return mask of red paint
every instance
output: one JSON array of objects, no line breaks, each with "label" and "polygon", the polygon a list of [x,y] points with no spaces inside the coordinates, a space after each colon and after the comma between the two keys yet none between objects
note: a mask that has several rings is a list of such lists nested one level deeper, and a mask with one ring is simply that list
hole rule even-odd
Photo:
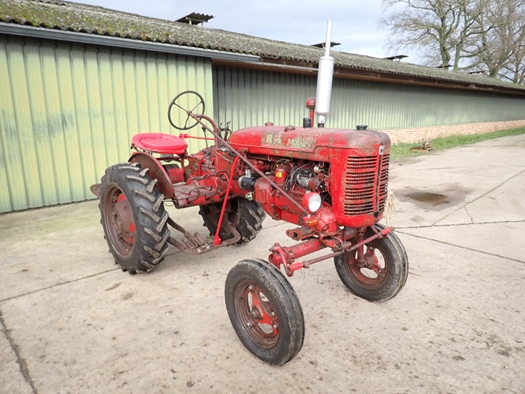
[{"label": "red paint", "polygon": [[236,157],[233,164],[231,172],[226,191],[218,223],[216,233],[214,239],[214,243],[215,245],[219,245],[221,241],[219,235],[224,217],[225,212],[229,194],[230,192],[236,167],[238,163],[240,157]]},{"label": "red paint", "polygon": [[316,98],[314,97],[309,97],[306,102],[306,106],[309,110],[309,117],[311,120],[311,124],[314,125],[315,110],[316,104]]},{"label": "red paint", "polygon": [[169,164],[164,166],[164,167],[168,173],[169,178],[171,183],[174,184],[184,182],[184,169],[179,167],[178,166],[178,165],[173,164]]},{"label": "red paint", "polygon": [[216,139],[212,138],[206,137],[193,136],[189,134],[185,133],[182,133],[178,135],[180,138],[189,139],[205,140],[209,141],[213,141]]},{"label": "red paint", "polygon": [[270,250],[272,253],[269,257],[269,261],[277,267],[279,268],[281,264],[285,262],[292,263],[296,259],[323,249],[325,247],[321,241],[315,238],[308,241],[295,245],[291,247],[282,247],[279,243],[275,244]]},{"label": "red paint", "polygon": [[132,145],[141,150],[142,150],[164,154],[174,154],[179,155],[184,153],[187,148],[186,142],[180,137],[168,134],[160,133],[141,133],[132,137]]},{"label": "red paint", "polygon": [[[179,209],[213,203],[223,203],[213,243],[202,242],[188,233],[183,243],[170,238],[170,243],[189,253],[202,253],[232,242],[220,240],[219,234],[226,215],[228,198],[245,198],[255,199],[271,218],[295,224],[298,228],[285,231],[290,238],[301,243],[288,247],[275,244],[269,259],[277,266],[283,265],[289,276],[296,270],[346,251],[355,251],[357,261],[373,261],[373,256],[368,256],[363,246],[374,238],[363,239],[364,230],[375,224],[382,218],[388,190],[388,161],[391,144],[387,134],[371,130],[290,127],[278,126],[269,121],[263,126],[251,127],[235,131],[225,140],[216,124],[209,117],[188,113],[212,138],[183,134],[179,137],[160,133],[149,133],[136,135],[132,141],[135,151],[129,161],[148,169],[161,193]],[[212,140],[216,143],[192,155],[187,152],[185,138]],[[319,251],[324,248],[333,249],[329,255],[298,263],[297,258]],[[304,208],[314,194],[322,196],[322,205],[315,213]],[[306,103],[312,119],[316,99],[310,98]],[[384,230],[373,237],[387,236],[389,230]],[[237,179],[242,176],[249,180],[240,185]]]}]

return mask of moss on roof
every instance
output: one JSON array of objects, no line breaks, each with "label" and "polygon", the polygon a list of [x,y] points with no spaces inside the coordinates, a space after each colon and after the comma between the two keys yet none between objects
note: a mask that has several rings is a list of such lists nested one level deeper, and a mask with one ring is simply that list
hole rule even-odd
[{"label": "moss on roof", "polygon": [[[101,7],[56,0],[1,0],[0,5],[0,22],[71,31],[83,34],[93,34],[193,47],[229,52],[255,55],[272,59],[317,64],[324,50],[316,47],[266,39],[242,34],[137,15],[108,9]],[[473,84],[478,86],[503,88],[514,90],[525,90],[525,86],[515,85],[492,78],[477,76],[428,67],[342,52],[331,51],[337,67],[413,77],[429,78],[434,80]]]}]

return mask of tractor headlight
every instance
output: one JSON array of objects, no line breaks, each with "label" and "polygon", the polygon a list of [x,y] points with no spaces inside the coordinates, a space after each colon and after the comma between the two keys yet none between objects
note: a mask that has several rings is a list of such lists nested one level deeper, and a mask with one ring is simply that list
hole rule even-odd
[{"label": "tractor headlight", "polygon": [[304,208],[306,208],[309,212],[313,213],[315,212],[321,207],[322,201],[320,194],[314,192],[310,192],[305,195],[302,200],[302,204]]}]

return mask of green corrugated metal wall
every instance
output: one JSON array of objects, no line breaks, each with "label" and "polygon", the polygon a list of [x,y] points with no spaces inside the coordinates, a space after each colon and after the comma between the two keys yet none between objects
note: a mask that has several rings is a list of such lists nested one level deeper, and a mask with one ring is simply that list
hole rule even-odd
[{"label": "green corrugated metal wall", "polygon": [[[326,127],[353,128],[358,124],[366,124],[375,129],[387,129],[494,121],[524,120],[524,98],[486,93],[411,86],[334,78],[331,105],[331,113],[327,118]],[[317,78],[312,76],[222,67],[214,67],[214,78],[215,116],[223,122],[232,121],[232,129],[264,124],[267,120],[282,125],[301,125],[304,117],[308,116],[308,111],[304,105],[307,98],[315,95]]]},{"label": "green corrugated metal wall", "polygon": [[[184,90],[195,90],[202,94],[207,104],[207,113],[223,124],[230,120],[232,130],[273,121],[276,125],[300,124],[308,112],[304,105],[306,98],[315,95],[316,77],[303,75],[212,66],[208,59],[41,40],[0,35],[0,182],[0,213],[85,200],[95,197],[88,191],[91,184],[98,182],[106,167],[129,158],[129,141],[138,132],[158,131],[178,134],[168,123],[167,106],[174,95]],[[510,96],[343,79],[335,79],[328,127],[352,128],[357,124],[368,124],[371,128],[383,129],[523,119],[523,98]],[[195,151],[202,146],[195,140],[190,140],[190,151]]]},{"label": "green corrugated metal wall", "polygon": [[263,124],[268,121],[272,121],[277,125],[297,125],[302,124],[302,119],[308,115],[308,111],[305,106],[306,98],[315,96],[316,84],[316,77],[312,77],[298,74],[290,74],[228,68],[230,67],[214,67],[214,86],[215,118],[224,123],[231,121],[231,129],[234,130],[245,127]]},{"label": "green corrugated metal wall", "polygon": [[521,120],[525,118],[524,106],[525,102],[525,97],[437,88],[412,86],[343,79],[336,79],[331,105],[330,127],[354,127],[358,124],[366,124],[375,129],[388,129],[473,123]]},{"label": "green corrugated metal wall", "polygon": [[[212,76],[211,62],[206,59],[103,47],[89,46],[7,36],[0,37],[0,151],[0,212],[54,205],[93,198],[88,186],[99,181],[106,167],[129,158],[131,137],[138,132],[158,131],[179,134],[169,124],[167,117],[168,104],[177,93],[189,89],[198,91],[205,99],[208,113],[213,113]],[[199,147],[195,139],[190,141],[190,150],[195,151]]]}]

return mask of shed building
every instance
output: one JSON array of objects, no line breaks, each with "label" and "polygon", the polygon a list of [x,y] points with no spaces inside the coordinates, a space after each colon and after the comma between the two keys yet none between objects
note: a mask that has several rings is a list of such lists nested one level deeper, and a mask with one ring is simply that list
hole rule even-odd
[{"label": "shed building", "polygon": [[[261,124],[270,120],[277,124],[300,124],[307,113],[304,103],[307,98],[315,95],[318,60],[324,50],[314,46],[294,44],[255,37],[184,23],[155,19],[98,7],[55,0],[3,0],[0,4],[0,185],[0,213],[66,203],[94,198],[89,189],[90,184],[98,182],[106,167],[129,158],[129,141],[134,133],[150,131],[175,132],[169,126],[166,111],[172,97],[184,90],[197,90],[205,99],[208,113],[221,123],[231,122],[232,129]],[[525,87],[485,77],[456,73],[384,59],[333,51],[335,70],[331,114],[326,125],[330,127],[353,128],[357,124],[367,124],[372,128],[388,131],[394,141],[414,141],[448,132],[488,131],[525,125]],[[201,147],[191,139],[190,151]]]}]

